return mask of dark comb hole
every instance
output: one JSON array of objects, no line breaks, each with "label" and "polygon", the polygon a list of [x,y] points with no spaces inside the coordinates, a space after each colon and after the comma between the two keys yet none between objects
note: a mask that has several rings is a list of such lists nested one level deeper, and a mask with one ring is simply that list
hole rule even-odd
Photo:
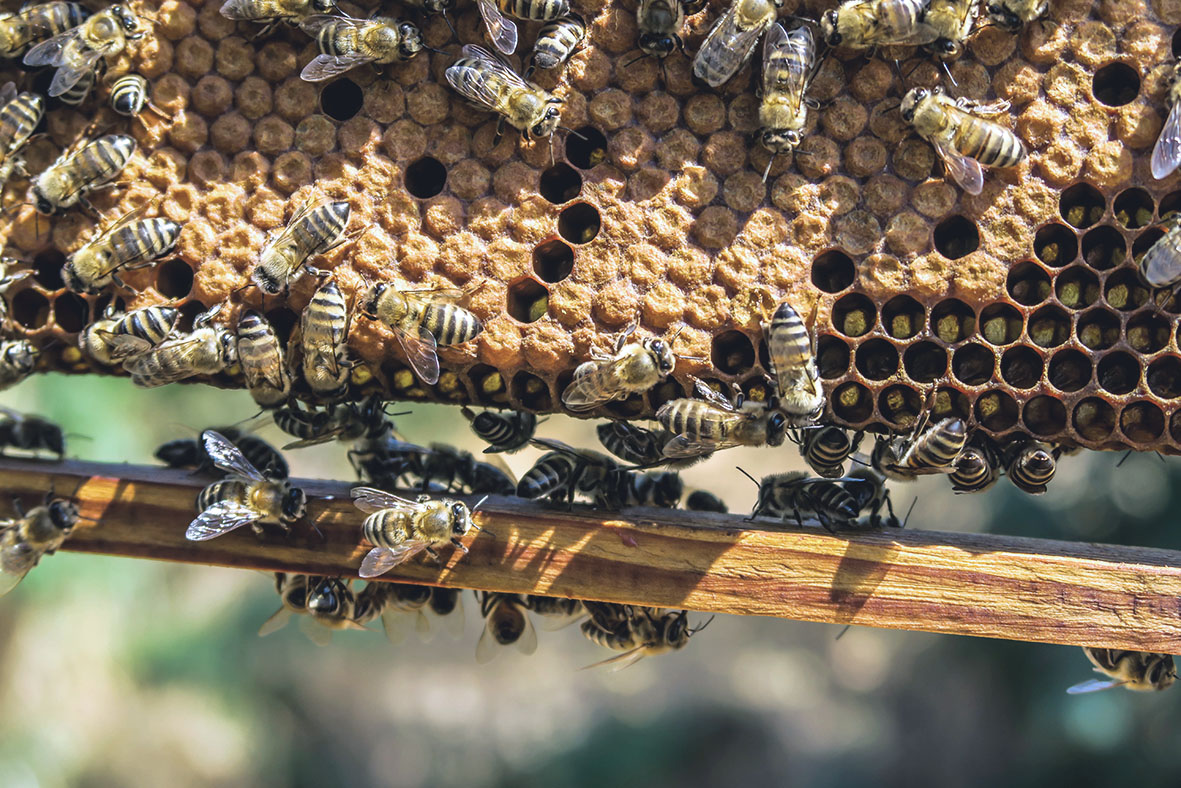
[{"label": "dark comb hole", "polygon": [[65,293],[56,297],[53,304],[54,319],[58,328],[67,333],[76,333],[82,330],[86,323],[90,306],[85,300],[73,293]]},{"label": "dark comb hole", "polygon": [[1112,346],[1119,339],[1120,331],[1120,321],[1116,315],[1104,309],[1095,309],[1085,313],[1078,319],[1077,329],[1077,336],[1081,344],[1092,350],[1101,350]]},{"label": "dark comb hole", "polygon": [[156,269],[156,290],[166,298],[177,300],[186,297],[191,291],[193,284],[194,276],[193,269],[181,259],[173,259],[159,264]]},{"label": "dark comb hole", "polygon": [[1074,232],[1065,225],[1058,223],[1050,223],[1038,229],[1034,241],[1034,252],[1037,258],[1047,265],[1054,267],[1060,267],[1074,260],[1078,250],[1078,240]]},{"label": "dark comb hole", "polygon": [[853,382],[846,382],[835,389],[830,400],[831,409],[836,417],[852,424],[858,424],[866,421],[872,416],[873,404],[872,396],[867,388],[860,384]]},{"label": "dark comb hole", "polygon": [[1039,381],[1043,367],[1040,355],[1034,350],[1027,346],[1016,346],[1006,351],[1002,357],[1000,366],[1002,378],[1014,388],[1025,389],[1033,387]]},{"label": "dark comb hole", "polygon": [[1027,328],[1027,333],[1030,339],[1034,344],[1044,348],[1055,347],[1066,342],[1070,334],[1070,319],[1066,312],[1058,306],[1048,305],[1037,310],[1030,316]]},{"label": "dark comb hole", "polygon": [[1060,273],[1055,279],[1055,292],[1060,302],[1065,306],[1072,309],[1081,309],[1091,305],[1099,298],[1100,291],[1098,277],[1090,270],[1082,266],[1073,266]]},{"label": "dark comb hole", "polygon": [[476,364],[467,370],[467,376],[473,386],[477,400],[482,403],[498,405],[507,403],[508,395],[504,379],[498,370],[486,364]]},{"label": "dark comb hole", "polygon": [[643,397],[636,394],[632,394],[623,400],[615,401],[609,403],[604,406],[604,409],[611,417],[623,420],[629,420],[637,418],[644,411],[645,405]]},{"label": "dark comb hole", "polygon": [[1171,53],[1176,58],[1181,56],[1181,29],[1178,29],[1173,35],[1171,43]]},{"label": "dark comb hole", "polygon": [[715,336],[712,343],[711,358],[713,365],[722,372],[734,375],[745,373],[753,367],[755,360],[755,354],[754,347],[748,337],[739,331],[732,330],[721,333]]},{"label": "dark comb hole", "polygon": [[975,406],[976,420],[980,425],[993,432],[1002,432],[1011,428],[1017,423],[1018,415],[1018,407],[1016,401],[1008,395],[998,391],[991,391],[977,398]]},{"label": "dark comb hole", "polygon": [[1079,183],[1063,191],[1060,197],[1060,214],[1067,223],[1075,228],[1084,229],[1093,225],[1101,219],[1105,210],[1105,203],[1102,193],[1092,186],[1086,183]]},{"label": "dark comb hole", "polygon": [[34,280],[43,287],[51,291],[63,288],[64,284],[61,275],[61,270],[66,260],[65,255],[56,249],[46,249],[35,256],[32,264]]},{"label": "dark comb hole", "polygon": [[968,396],[957,389],[947,388],[942,388],[936,391],[931,408],[932,415],[934,419],[954,418],[969,419],[971,414],[971,405]]},{"label": "dark comb hole", "polygon": [[1004,345],[1009,344],[1017,340],[1021,333],[1022,327],[1022,320],[1020,312],[1013,306],[1003,303],[994,303],[984,308],[980,315],[980,333],[985,340],[994,345]]},{"label": "dark comb hole", "polygon": [[1137,70],[1123,62],[1113,62],[1097,70],[1093,77],[1093,93],[1096,99],[1107,106],[1123,106],[1134,100],[1139,93],[1141,84],[1141,80]]},{"label": "dark comb hole", "polygon": [[1168,343],[1171,331],[1169,322],[1162,315],[1147,311],[1135,315],[1130,319],[1126,328],[1126,338],[1129,345],[1138,352],[1147,354],[1156,352],[1163,349]]},{"label": "dark comb hole", "polygon": [[11,303],[12,318],[22,326],[28,329],[37,329],[47,324],[51,312],[49,299],[35,289],[27,288],[16,294]]},{"label": "dark comb hole", "polygon": [[878,396],[879,411],[884,419],[897,426],[905,428],[911,427],[916,423],[923,408],[923,399],[918,392],[911,388],[905,386],[895,385],[887,388]]},{"label": "dark comb hole", "polygon": [[834,379],[842,376],[848,371],[850,360],[850,349],[847,343],[837,337],[830,335],[822,335],[818,338],[817,355],[817,363],[821,377],[825,379]]},{"label": "dark comb hole", "polygon": [[681,386],[676,380],[670,377],[666,379],[648,391],[648,398],[651,409],[654,411],[667,402],[677,399],[684,398],[690,396]]},{"label": "dark comb hole", "polygon": [[516,400],[525,408],[537,411],[549,411],[552,406],[552,398],[548,385],[540,378],[528,372],[520,371],[512,378],[511,391]]},{"label": "dark comb hole", "polygon": [[607,141],[605,136],[597,129],[591,126],[585,126],[576,130],[575,134],[567,134],[565,142],[566,160],[580,169],[589,169],[605,160],[607,155]]},{"label": "dark comb hole", "polygon": [[1113,206],[1115,217],[1120,224],[1129,229],[1139,229],[1152,223],[1154,208],[1152,199],[1148,192],[1139,188],[1130,188],[1120,193],[1114,201]]},{"label": "dark comb hole", "polygon": [[1160,408],[1149,402],[1136,402],[1127,406],[1120,414],[1120,428],[1128,439],[1140,443],[1148,443],[1156,440],[1164,432],[1164,416]]},{"label": "dark comb hole", "polygon": [[858,337],[870,332],[876,323],[876,308],[869,298],[862,294],[852,293],[844,296],[835,303],[832,310],[832,317],[834,328],[843,334],[850,337]]},{"label": "dark comb hole", "polygon": [[445,186],[447,174],[446,168],[439,160],[432,157],[427,156],[414,161],[405,170],[405,185],[408,192],[413,196],[420,199],[425,199],[433,197],[439,194]]},{"label": "dark comb hole", "polygon": [[1011,297],[1020,304],[1031,306],[1042,302],[1050,295],[1051,287],[1049,274],[1040,266],[1035,263],[1027,261],[1018,264],[1011,269],[1007,279],[1007,289]]},{"label": "dark comb hole", "polygon": [[560,282],[570,276],[573,268],[575,256],[572,248],[560,239],[552,239],[538,245],[533,252],[533,268],[538,277],[544,281],[550,283]]},{"label": "dark comb hole", "polygon": [[1154,361],[1148,368],[1146,378],[1149,389],[1157,396],[1166,399],[1174,399],[1181,396],[1181,359],[1175,356],[1166,356]]},{"label": "dark comb hole", "polygon": [[922,330],[925,324],[925,313],[921,304],[910,296],[899,295],[887,302],[882,309],[882,319],[883,327],[890,336],[896,339],[908,339],[914,336]]},{"label": "dark comb hole", "polygon": [[559,233],[564,239],[573,244],[586,244],[595,238],[599,232],[601,225],[599,212],[594,206],[588,203],[577,203],[562,210],[559,215],[557,224]]},{"label": "dark comb hole", "polygon": [[816,257],[813,263],[811,271],[811,278],[814,285],[824,292],[831,293],[836,293],[852,285],[855,278],[855,267],[851,257],[838,250],[831,250]]},{"label": "dark comb hole", "polygon": [[949,345],[962,340],[972,334],[975,329],[975,315],[972,309],[957,299],[948,299],[938,303],[932,310],[930,320],[930,331]]},{"label": "dark comb hole", "polygon": [[898,352],[891,343],[876,337],[865,342],[857,348],[855,358],[856,367],[861,374],[870,380],[884,380],[892,376],[897,372],[899,364],[899,357]]},{"label": "dark comb hole", "polygon": [[507,302],[506,307],[510,316],[522,323],[530,323],[538,320],[545,315],[548,308],[548,290],[535,280],[527,278],[517,281],[509,286],[507,293]]},{"label": "dark comb hole", "polygon": [[322,111],[330,117],[339,121],[349,120],[359,112],[363,104],[364,95],[361,87],[350,79],[346,77],[334,81],[323,87],[320,94],[320,103]]},{"label": "dark comb hole", "polygon": [[1051,358],[1048,369],[1048,379],[1051,385],[1063,392],[1074,392],[1081,389],[1090,382],[1092,371],[1091,363],[1087,356],[1079,350],[1073,349],[1065,349],[1058,352]]},{"label": "dark comb hole", "polygon": [[1028,401],[1025,406],[1023,416],[1026,427],[1034,434],[1042,436],[1049,436],[1058,434],[1065,428],[1067,415],[1065,407],[1061,401],[1048,396],[1037,396]]},{"label": "dark comb hole", "polygon": [[539,184],[539,191],[543,198],[554,204],[560,204],[570,201],[578,196],[582,186],[582,177],[579,172],[565,162],[554,165],[541,173]]},{"label": "dark comb hole", "polygon": [[921,341],[907,348],[903,356],[903,362],[906,373],[913,381],[926,383],[933,381],[944,376],[947,372],[948,360],[947,351],[933,342]]},{"label": "dark comb hole", "polygon": [[1137,270],[1125,268],[1114,272],[1107,278],[1104,291],[1104,297],[1108,305],[1122,311],[1134,310],[1145,304],[1149,300],[1150,291],[1140,278]]},{"label": "dark comb hole", "polygon": [[179,308],[178,316],[176,326],[176,330],[182,332],[188,332],[192,330],[194,320],[197,316],[206,311],[205,305],[198,301],[193,300],[186,303]]},{"label": "dark comb hole", "polygon": [[955,351],[952,360],[952,369],[954,377],[966,385],[982,385],[992,379],[994,375],[996,361],[994,352],[988,347],[978,344],[967,344]]},{"label": "dark comb hole", "polygon": [[1082,252],[1083,260],[1092,268],[1099,270],[1107,270],[1123,263],[1126,257],[1127,251],[1126,241],[1119,231],[1108,225],[1103,225],[1088,232],[1082,239]]},{"label": "dark comb hole", "polygon": [[1115,412],[1111,405],[1097,397],[1090,397],[1083,400],[1075,407],[1072,418],[1074,427],[1081,437],[1094,442],[1099,442],[1108,439],[1114,430],[1115,424]]},{"label": "dark comb hole", "polygon": [[1140,380],[1140,367],[1136,360],[1131,354],[1119,350],[1106,355],[1100,359],[1097,370],[1097,378],[1099,386],[1104,390],[1112,394],[1120,395],[1127,394],[1135,390]]},{"label": "dark comb hole", "polygon": [[282,345],[286,346],[290,338],[295,325],[299,320],[299,315],[291,309],[286,307],[278,307],[265,313],[265,317],[271,325]]},{"label": "dark comb hole", "polygon": [[1160,219],[1165,220],[1171,215],[1181,210],[1181,191],[1175,191],[1164,196],[1160,201],[1158,213]]},{"label": "dark comb hole", "polygon": [[946,218],[935,227],[933,236],[936,250],[945,257],[949,259],[959,259],[975,251],[979,246],[980,241],[978,228],[975,223],[960,214]]}]

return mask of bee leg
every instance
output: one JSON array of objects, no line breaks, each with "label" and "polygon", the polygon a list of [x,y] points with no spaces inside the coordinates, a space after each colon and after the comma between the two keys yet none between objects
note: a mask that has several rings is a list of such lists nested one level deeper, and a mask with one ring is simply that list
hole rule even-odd
[{"label": "bee leg", "polygon": [[438,552],[431,547],[426,547],[425,551],[436,564],[441,564],[442,562],[441,558]]},{"label": "bee leg", "polygon": [[498,120],[495,134],[493,140],[493,147],[499,144],[503,136],[505,121],[504,116],[501,116]]}]

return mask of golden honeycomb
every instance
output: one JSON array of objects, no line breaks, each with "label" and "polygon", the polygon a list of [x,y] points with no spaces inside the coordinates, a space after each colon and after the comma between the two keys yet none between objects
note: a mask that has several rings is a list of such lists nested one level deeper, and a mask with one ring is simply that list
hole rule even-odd
[{"label": "golden honeycomb", "polygon": [[[476,286],[468,303],[487,328],[474,343],[440,351],[444,373],[433,388],[415,381],[388,329],[362,318],[353,322],[349,343],[360,360],[353,395],[382,390],[392,398],[474,402],[552,412],[576,365],[638,320],[641,332],[675,336],[681,363],[665,385],[604,409],[613,416],[639,417],[691,389],[691,375],[738,385],[760,397],[766,364],[760,323],[783,298],[812,320],[834,420],[853,427],[906,428],[934,392],[935,412],[960,414],[994,437],[1021,432],[1067,444],[1181,451],[1181,363],[1176,302],[1158,306],[1136,274],[1133,259],[1160,235],[1159,220],[1181,206],[1181,175],[1154,182],[1148,170],[1149,153],[1161,127],[1181,0],[1054,0],[1049,22],[1029,25],[1018,36],[982,26],[951,70],[953,95],[1012,102],[1012,124],[1032,154],[1011,172],[989,171],[983,194],[972,198],[947,181],[932,147],[909,132],[895,108],[906,88],[949,83],[933,59],[909,54],[901,64],[840,50],[824,62],[808,94],[820,102],[798,156],[777,158],[762,181],[769,154],[754,142],[758,102],[751,65],[717,92],[693,84],[688,56],[637,60],[635,1],[573,0],[588,25],[588,41],[565,67],[535,74],[535,82],[564,98],[563,124],[578,132],[526,144],[510,133],[494,145],[495,117],[463,103],[442,78],[463,43],[483,39],[479,13],[462,0],[453,18],[458,41],[442,18],[416,16],[433,51],[381,71],[361,66],[328,85],[304,83],[298,72],[317,52],[311,38],[288,26],[256,39],[258,27],[222,18],[218,0],[190,4],[167,0],[154,8],[155,30],[112,65],[112,76],[134,69],[148,78],[160,114],[129,121],[104,109],[105,88],[79,109],[50,104],[44,137],[29,146],[28,168],[37,173],[68,143],[101,133],[132,133],[141,149],[115,188],[93,200],[109,217],[146,202],[184,226],[175,258],[125,277],[137,294],[120,293],[130,307],[176,301],[187,317],[228,299],[262,307],[286,336],[317,283],[304,276],[285,300],[242,289],[262,242],[311,194],[350,201],[359,238],[322,259],[348,296],[382,278],[412,285]],[[94,219],[77,210],[49,221],[24,204],[24,183],[14,179],[5,196],[7,253],[31,264],[36,273],[8,293],[17,333],[65,340],[47,353],[54,368],[105,374],[67,347],[110,297],[78,297],[63,290],[57,268],[94,228]],[[693,54],[725,4],[716,1],[688,21],[685,46]],[[816,18],[835,3],[787,2],[782,12]],[[516,63],[527,57],[538,25],[522,22]],[[11,65],[5,75],[44,89],[48,74],[24,74]],[[366,17],[375,9],[345,4],[344,12]]]}]

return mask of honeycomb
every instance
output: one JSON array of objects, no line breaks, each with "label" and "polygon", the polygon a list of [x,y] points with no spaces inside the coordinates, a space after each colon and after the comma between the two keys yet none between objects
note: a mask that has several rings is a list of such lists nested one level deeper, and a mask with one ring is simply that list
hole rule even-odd
[{"label": "honeycomb", "polygon": [[[304,276],[286,299],[267,299],[244,285],[259,247],[309,195],[350,201],[359,237],[321,260],[348,296],[383,278],[412,285],[475,286],[468,304],[487,327],[474,343],[439,351],[444,372],[433,388],[414,380],[387,328],[364,319],[354,321],[349,343],[359,359],[352,393],[554,410],[575,366],[638,319],[641,332],[676,336],[676,375],[650,392],[603,408],[609,415],[638,418],[692,389],[690,375],[742,387],[753,397],[766,395],[761,322],[783,298],[811,319],[835,422],[858,428],[906,429],[930,400],[937,414],[958,414],[996,438],[1021,432],[1068,445],[1181,452],[1181,363],[1176,300],[1160,305],[1137,276],[1133,260],[1160,235],[1159,220],[1181,207],[1181,175],[1154,182],[1147,159],[1162,123],[1181,0],[1063,0],[1016,37],[985,25],[950,69],[953,95],[1010,101],[1013,126],[1032,153],[1019,169],[987,172],[984,193],[973,198],[947,182],[932,147],[909,132],[895,108],[906,88],[947,83],[935,61],[918,55],[899,64],[839,49],[821,68],[808,94],[819,101],[798,156],[777,158],[762,181],[769,153],[753,142],[758,106],[750,64],[718,92],[693,85],[688,56],[637,60],[635,1],[575,0],[571,6],[588,21],[588,41],[565,67],[535,74],[534,81],[565,99],[562,123],[578,132],[526,144],[510,133],[494,145],[495,117],[465,104],[442,76],[464,42],[480,42],[483,28],[474,4],[460,4],[453,36],[444,18],[417,18],[433,51],[383,72],[363,66],[324,86],[303,82],[298,71],[317,53],[311,39],[283,25],[265,38],[218,15],[219,2],[164,1],[155,9],[156,29],[111,66],[112,76],[134,69],[148,78],[160,113],[129,120],[105,110],[105,87],[79,109],[49,103],[44,137],[29,145],[29,172],[37,172],[79,137],[130,130],[141,150],[115,187],[93,201],[109,217],[145,203],[184,226],[175,258],[125,277],[138,293],[119,293],[126,307],[178,302],[186,319],[227,299],[261,308],[287,337],[317,283]],[[30,264],[35,273],[8,293],[17,334],[61,341],[45,354],[50,367],[78,372],[120,372],[93,366],[72,348],[74,336],[112,297],[79,297],[63,290],[58,268],[96,224],[81,210],[47,221],[25,204],[24,183],[14,179],[4,198],[6,252]],[[717,1],[687,22],[686,49],[693,54],[725,5]],[[782,12],[815,17],[834,4],[787,1]],[[22,74],[11,63],[3,76],[44,89],[49,73]],[[538,25],[523,23],[517,63],[527,56]],[[374,9],[345,4],[345,13],[367,17]],[[213,384],[242,385],[227,374]]]}]

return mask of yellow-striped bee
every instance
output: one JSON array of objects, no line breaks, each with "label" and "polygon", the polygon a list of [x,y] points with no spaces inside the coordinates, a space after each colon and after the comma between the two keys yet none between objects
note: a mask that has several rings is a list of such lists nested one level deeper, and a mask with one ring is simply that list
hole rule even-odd
[{"label": "yellow-striped bee", "polygon": [[582,633],[590,640],[600,646],[623,653],[587,667],[592,668],[604,665],[613,665],[615,669],[622,669],[645,657],[659,655],[683,648],[694,634],[704,629],[710,621],[695,628],[690,627],[687,618],[687,611],[671,611],[655,608],[594,602],[583,602],[590,618],[581,624]]},{"label": "yellow-striped bee", "polygon": [[1073,686],[1066,691],[1070,694],[1082,694],[1119,687],[1135,691],[1159,691],[1169,688],[1175,681],[1177,676],[1173,656],[1165,654],[1087,647],[1083,647],[1084,653],[1094,666],[1094,671],[1110,677],[1106,680],[1092,679]]},{"label": "yellow-striped bee", "polygon": [[759,112],[761,145],[773,154],[762,179],[767,179],[775,155],[792,153],[800,143],[807,122],[808,108],[804,95],[815,69],[815,47],[810,29],[804,26],[787,33],[777,22],[769,29],[763,46],[762,97]]},{"label": "yellow-striped bee", "polygon": [[263,35],[278,21],[296,22],[314,14],[325,14],[334,10],[336,5],[334,0],[228,0],[220,7],[220,15],[236,21],[249,21],[265,23],[265,27],[258,34]]},{"label": "yellow-striped bee", "polygon": [[568,60],[577,48],[586,39],[586,26],[582,17],[574,13],[570,13],[543,26],[537,36],[530,65],[523,76],[528,79],[534,70],[555,68]]},{"label": "yellow-striped bee", "polygon": [[917,132],[933,146],[955,181],[969,194],[978,195],[983,191],[983,173],[980,165],[1004,168],[1019,165],[1028,156],[1024,145],[1013,131],[983,117],[1007,112],[1009,104],[1006,100],[983,106],[967,98],[953,99],[943,94],[940,89],[913,88],[903,98],[900,109],[903,119],[912,125]]},{"label": "yellow-striped bee", "polygon": [[306,511],[306,497],[303,490],[292,486],[286,478],[267,478],[253,466],[236,446],[216,431],[207,430],[201,435],[206,451],[217,467],[229,474],[226,479],[210,484],[199,493],[196,503],[201,513],[191,523],[186,532],[186,540],[203,541],[221,536],[248,524],[258,535],[264,533],[263,524],[277,525],[287,532],[291,523],[303,517]]},{"label": "yellow-striped bee", "polygon": [[70,535],[79,517],[78,510],[73,502],[66,499],[47,496],[45,503],[26,512],[18,498],[13,501],[18,518],[0,521],[0,596],[10,592],[38,562],[43,555],[53,554]]},{"label": "yellow-striped bee", "polygon": [[472,430],[480,439],[489,444],[483,453],[515,452],[527,445],[534,435],[537,424],[537,418],[534,414],[523,411],[482,411],[478,415],[465,406],[461,412],[469,420]]},{"label": "yellow-striped bee", "polygon": [[1050,0],[993,0],[985,5],[985,11],[991,22],[998,27],[1008,32],[1015,33],[1019,31],[1023,25],[1032,22],[1045,14],[1049,7]]},{"label": "yellow-striped bee", "polygon": [[0,90],[0,101],[3,105],[0,109],[0,190],[5,185],[12,172],[19,167],[23,172],[23,162],[18,155],[37,126],[43,116],[45,103],[42,97],[33,93],[17,93],[15,83],[8,82]]},{"label": "yellow-striped bee", "polygon": [[309,575],[291,573],[275,572],[275,586],[282,603],[280,608],[262,624],[258,632],[259,637],[265,637],[285,627],[293,614],[302,615],[307,612],[307,600],[309,580]]},{"label": "yellow-striped bee", "polygon": [[47,92],[51,98],[65,93],[88,74],[92,76],[101,59],[111,60],[124,51],[128,41],[142,38],[144,34],[139,28],[139,20],[128,6],[113,5],[90,17],[81,24],[33,47],[25,55],[23,61],[28,66],[52,66],[58,68]]},{"label": "yellow-striped bee", "polygon": [[979,6],[976,0],[927,0],[926,10],[923,18],[924,23],[935,30],[937,38],[926,47],[941,60],[955,60],[962,54],[965,42],[972,32],[979,10]]},{"label": "yellow-striped bee", "polygon": [[979,434],[967,444],[954,464],[954,469],[948,477],[955,493],[975,493],[984,491],[996,483],[1000,473],[1000,460],[990,441]]},{"label": "yellow-striped bee", "polygon": [[467,45],[462,48],[462,57],[446,69],[445,75],[448,82],[459,94],[483,108],[496,112],[500,116],[497,129],[498,139],[506,122],[521,131],[523,139],[547,137],[556,130],[560,121],[560,106],[564,100],[525,80],[494,54],[478,46]]},{"label": "yellow-striped bee", "polygon": [[938,35],[937,31],[923,21],[925,11],[924,0],[844,0],[839,7],[825,12],[819,26],[822,37],[828,46],[855,49],[865,49],[895,45],[921,45],[931,43]]},{"label": "yellow-striped bee", "polygon": [[680,33],[683,27],[686,15],[685,4],[678,0],[640,0],[637,9],[638,47],[644,54],[662,60],[676,49],[684,50],[684,45]]},{"label": "yellow-striped bee", "polygon": [[1173,172],[1181,163],[1181,60],[1174,67],[1166,96],[1166,100],[1170,106],[1169,112],[1153,150],[1151,161],[1151,169],[1154,179],[1163,179]]},{"label": "yellow-striped bee", "polygon": [[307,262],[313,256],[327,253],[343,243],[350,215],[350,206],[347,201],[321,202],[310,206],[306,201],[291,218],[283,230],[269,237],[260,254],[258,263],[252,273],[252,280],[266,295],[276,295],[286,291],[306,270],[318,277],[326,276],[327,272],[313,267]]},{"label": "yellow-striped bee", "polygon": [[304,378],[312,392],[324,399],[337,399],[347,391],[352,364],[348,360],[347,336],[349,325],[348,303],[334,281],[328,280],[316,291],[308,305],[301,314],[300,346],[302,351],[302,366]]},{"label": "yellow-striped bee", "polygon": [[726,12],[713,26],[693,60],[693,75],[715,89],[730,80],[749,60],[758,42],[759,37],[774,24],[784,0],[734,0]]},{"label": "yellow-striped bee", "polygon": [[1056,460],[1051,446],[1040,441],[1028,440],[1017,442],[1006,448],[1006,473],[1010,481],[1022,491],[1031,494],[1042,494],[1046,492],[1048,483],[1052,480],[1056,472]]},{"label": "yellow-striped bee", "polygon": [[28,376],[33,370],[41,351],[28,340],[6,340],[0,341],[0,390],[6,389],[18,383]]},{"label": "yellow-striped bee", "polygon": [[429,496],[422,495],[413,501],[398,497],[384,491],[368,487],[356,487],[351,491],[356,507],[369,514],[363,524],[364,538],[374,545],[363,560],[358,574],[363,578],[377,577],[425,550],[434,560],[439,558],[435,548],[450,544],[466,554],[469,550],[459,539],[474,528],[470,511],[464,502],[445,499],[432,500]]},{"label": "yellow-striped bee", "polygon": [[832,424],[826,424],[803,429],[792,435],[792,440],[799,445],[801,455],[812,470],[822,477],[831,478],[844,476],[844,464],[859,447],[864,433],[859,430],[851,436],[846,429]]},{"label": "yellow-striped bee", "polygon": [[310,82],[324,81],[338,76],[359,65],[369,63],[380,65],[407,61],[425,48],[421,30],[408,20],[385,17],[362,20],[326,15],[313,15],[301,21],[300,28],[316,39],[320,52],[301,72],[301,78]]},{"label": "yellow-striped bee", "polygon": [[1166,231],[1143,255],[1138,263],[1138,270],[1145,281],[1152,287],[1163,288],[1170,287],[1181,281],[1181,213],[1169,218],[1165,225]]},{"label": "yellow-striped bee", "polygon": [[537,635],[529,616],[526,601],[518,594],[484,592],[478,595],[485,625],[477,644],[476,655],[477,662],[487,664],[500,652],[500,647],[512,645],[521,653],[527,655],[534,653],[537,647]]},{"label": "yellow-striped bee", "polygon": [[64,104],[74,106],[81,104],[87,97],[96,80],[96,75],[92,72],[86,72],[75,84],[56,98]]},{"label": "yellow-striped bee", "polygon": [[107,229],[103,230],[71,255],[63,266],[61,274],[65,284],[73,293],[96,294],[113,282],[121,288],[127,288],[120,276],[120,272],[150,266],[174,249],[179,240],[181,225],[166,218],[131,219],[141,209],[136,209],[121,217]]},{"label": "yellow-striped bee", "polygon": [[657,384],[673,371],[677,361],[670,343],[658,338],[650,338],[637,342],[626,343],[637,326],[634,324],[617,339],[613,355],[609,356],[592,351],[592,360],[583,363],[575,370],[574,378],[561,395],[562,402],[569,409],[577,412],[586,411],[615,400],[622,399],[634,393],[643,393]]},{"label": "yellow-striped bee", "polygon": [[167,339],[158,345],[124,361],[124,369],[131,373],[133,382],[140,387],[156,387],[197,375],[215,375],[237,361],[236,336],[232,331],[210,325],[219,306],[195,317],[192,332]]},{"label": "yellow-striped bee", "polygon": [[369,288],[360,306],[362,312],[369,318],[383,322],[392,329],[404,352],[407,362],[424,383],[432,385],[438,382],[439,370],[437,347],[461,344],[473,339],[483,331],[483,325],[475,315],[451,302],[464,296],[466,291],[450,288],[441,288],[418,290],[401,290],[383,282]]},{"label": "yellow-striped bee", "polygon": [[249,392],[256,403],[264,408],[277,407],[286,401],[291,394],[292,380],[287,365],[284,349],[274,329],[266,318],[256,311],[247,309],[240,313],[238,325],[237,355]]},{"label": "yellow-striped bee", "polygon": [[180,312],[174,307],[154,305],[122,313],[116,312],[113,300],[102,317],[87,325],[80,334],[78,340],[79,348],[97,362],[110,365],[121,362],[132,356],[146,351],[164,341],[171,332],[177,321]]},{"label": "yellow-striped bee", "polygon": [[77,3],[56,1],[33,5],[27,5],[17,12],[0,15],[0,58],[14,58],[21,55],[33,44],[65,32],[82,24],[90,15],[89,11]]},{"label": "yellow-striped bee", "polygon": [[771,408],[765,403],[746,401],[740,396],[736,402],[732,403],[715,392],[701,381],[695,380],[695,390],[703,399],[677,399],[663,404],[654,416],[674,437],[664,446],[664,457],[677,458],[691,457],[739,446],[780,446],[786,437],[787,417],[780,410]]},{"label": "yellow-striped bee", "polygon": [[163,116],[163,112],[152,103],[149,97],[149,83],[142,75],[135,73],[129,73],[118,78],[111,86],[108,102],[111,107],[118,114],[130,117],[138,116],[143,110],[145,106],[157,114]]},{"label": "yellow-striped bee", "polygon": [[107,135],[91,141],[74,150],[67,150],[48,168],[37,176],[31,189],[35,210],[47,215],[67,209],[78,203],[93,211],[92,207],[86,199],[86,194],[106,185],[120,173],[136,150],[136,144],[133,138],[125,135]]},{"label": "yellow-striped bee", "polygon": [[774,406],[788,416],[794,427],[813,423],[824,410],[826,402],[812,348],[812,340],[804,322],[790,304],[784,302],[779,305],[764,329],[772,375],[776,384],[777,398]]},{"label": "yellow-striped bee", "polygon": [[955,470],[955,464],[967,440],[968,434],[967,425],[960,419],[946,418],[926,429],[926,419],[922,418],[910,436],[894,439],[880,437],[875,445],[871,458],[872,467],[890,479],[901,481],[910,481],[920,475],[950,473]]}]

